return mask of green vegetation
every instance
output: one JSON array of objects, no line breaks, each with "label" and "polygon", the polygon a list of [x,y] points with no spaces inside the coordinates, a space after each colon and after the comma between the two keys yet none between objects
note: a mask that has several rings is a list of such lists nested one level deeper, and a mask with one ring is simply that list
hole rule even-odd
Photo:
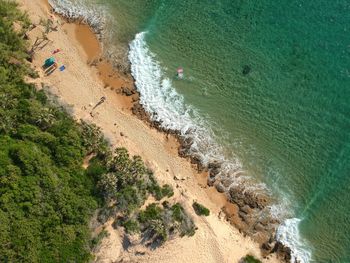
[{"label": "green vegetation", "polygon": [[[97,237],[92,239],[88,224],[94,211],[99,208],[99,220],[103,223],[111,216],[119,215],[120,223],[128,233],[140,233],[145,240],[151,240],[152,244],[164,242],[168,236],[177,232],[181,235],[192,235],[194,231],[194,224],[179,204],[171,206],[168,201],[163,201],[163,207],[151,203],[143,212],[140,208],[151,194],[158,200],[174,195],[170,185],[159,186],[150,170],[146,168],[140,157],[130,157],[125,149],[121,148],[112,153],[98,128],[85,122],[77,123],[61,108],[54,105],[42,91],[36,91],[34,86],[24,82],[24,75],[35,75],[25,61],[29,56],[23,39],[24,33],[29,25],[28,19],[17,10],[13,2],[0,0],[0,262],[87,262],[92,259],[91,252],[107,234],[103,230]],[[86,171],[82,166],[85,156],[93,156]],[[14,22],[21,25],[22,30],[14,32],[13,27]]]},{"label": "green vegetation", "polygon": [[194,202],[193,205],[192,204],[194,211],[195,209],[196,214],[200,216],[204,215],[205,216],[209,216],[210,213],[209,209],[202,205],[197,202]]},{"label": "green vegetation", "polygon": [[174,192],[170,185],[159,186],[152,173],[144,164],[139,156],[130,157],[126,149],[122,148],[117,148],[111,158],[100,158],[97,156],[91,160],[87,173],[99,177],[97,187],[106,204],[112,204],[102,209],[99,216],[100,221],[104,222],[113,214],[118,214],[119,216],[115,225],[120,225],[124,227],[127,233],[140,233],[144,240],[148,242],[152,246],[159,246],[173,234],[178,233],[182,236],[187,235],[192,236],[195,231],[195,225],[180,204],[174,204],[172,207],[169,202],[165,200],[162,207],[156,203],[150,203],[144,211],[139,209],[145,202],[149,195],[153,195],[156,200],[160,200],[164,198],[173,196]]},{"label": "green vegetation", "polygon": [[123,223],[123,227],[124,227],[127,233],[139,233],[140,231],[140,227],[138,221],[131,219],[128,220]]},{"label": "green vegetation", "polygon": [[101,243],[104,238],[110,235],[109,234],[106,230],[103,229],[99,234],[98,232],[98,235],[90,241],[90,246],[91,250],[95,250]]},{"label": "green vegetation", "polygon": [[[90,150],[91,146],[86,143],[87,137],[83,137],[86,127],[80,126],[69,117],[63,110],[52,105],[48,100],[43,92],[37,92],[33,86],[25,83],[22,78],[30,72],[30,68],[26,64],[26,45],[22,38],[25,30],[29,25],[27,18],[16,10],[16,5],[12,2],[0,1],[0,262],[87,262],[91,257],[89,249],[90,232],[88,225],[91,215],[98,205],[98,199],[93,195],[94,189],[94,183],[91,177],[87,175],[82,167],[83,159]],[[13,32],[13,22],[22,26],[21,32]],[[94,144],[93,152],[98,155],[101,145]]]},{"label": "green vegetation", "polygon": [[248,255],[244,257],[241,261],[243,263],[262,263],[261,261],[257,259],[253,256],[252,255]]}]

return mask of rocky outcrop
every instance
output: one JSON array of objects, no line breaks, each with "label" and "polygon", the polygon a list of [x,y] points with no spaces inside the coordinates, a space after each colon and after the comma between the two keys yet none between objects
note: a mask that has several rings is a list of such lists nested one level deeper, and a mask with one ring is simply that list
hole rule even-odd
[{"label": "rocky outcrop", "polygon": [[121,87],[121,93],[126,96],[131,96],[135,94],[135,90],[131,89],[127,87]]},{"label": "rocky outcrop", "polygon": [[268,196],[260,193],[256,193],[251,191],[247,191],[243,186],[238,186],[234,187],[231,187],[229,191],[229,197],[230,201],[235,203],[240,207],[247,205],[252,208],[257,208],[262,209],[266,207],[269,203],[269,199]]},{"label": "rocky outcrop", "polygon": [[132,107],[131,109],[133,114],[135,115],[140,119],[145,121],[149,121],[150,119],[150,115],[147,113],[139,102],[135,102]]}]

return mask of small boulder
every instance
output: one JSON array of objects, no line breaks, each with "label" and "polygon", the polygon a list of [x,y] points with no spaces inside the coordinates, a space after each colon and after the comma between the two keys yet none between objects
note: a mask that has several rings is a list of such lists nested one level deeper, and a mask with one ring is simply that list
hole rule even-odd
[{"label": "small boulder", "polygon": [[127,87],[123,87],[121,88],[122,94],[123,94],[127,96],[131,96],[136,93],[131,89]]},{"label": "small boulder", "polygon": [[215,186],[216,190],[220,193],[222,193],[226,191],[226,188],[220,183],[216,183]]}]

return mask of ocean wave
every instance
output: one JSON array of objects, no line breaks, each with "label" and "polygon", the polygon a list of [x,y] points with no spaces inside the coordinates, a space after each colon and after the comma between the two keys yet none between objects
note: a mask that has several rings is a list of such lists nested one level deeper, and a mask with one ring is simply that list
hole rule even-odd
[{"label": "ocean wave", "polygon": [[261,192],[268,192],[266,185],[262,183],[253,182],[251,177],[246,174],[241,163],[238,158],[233,158],[227,159],[224,154],[225,150],[216,142],[214,133],[210,128],[211,125],[201,117],[198,111],[189,105],[185,104],[183,96],[177,93],[170,79],[166,77],[155,55],[149,49],[145,40],[146,32],[137,33],[135,38],[129,45],[129,53],[128,57],[131,64],[131,72],[135,80],[136,87],[140,94],[140,103],[151,116],[151,120],[160,123],[161,127],[167,129],[178,132],[184,138],[188,139],[192,142],[189,149],[189,154],[199,160],[204,167],[213,162],[217,162],[221,164],[220,172],[216,176],[216,180],[220,181],[221,179],[226,181],[225,186],[227,193],[230,188],[244,184],[245,190],[256,193]]},{"label": "ocean wave", "polygon": [[106,13],[103,9],[96,7],[96,5],[89,5],[86,1],[78,0],[73,1],[71,0],[49,0],[49,4],[51,5],[55,12],[67,18],[76,20],[77,19],[81,19],[85,23],[91,26],[95,30],[100,31],[104,28]]},{"label": "ocean wave", "polygon": [[181,136],[191,139],[192,143],[189,150],[191,155],[196,156],[202,163],[205,166],[214,161],[222,163],[221,175],[226,174],[239,178],[238,180],[233,180],[232,183],[237,183],[241,180],[248,178],[244,176],[234,176],[243,173],[242,165],[237,158],[229,161],[223,155],[224,150],[215,142],[213,133],[208,124],[193,107],[185,104],[183,96],[177,93],[170,79],[164,76],[162,69],[155,56],[149,49],[145,40],[146,32],[141,32],[135,36],[135,39],[130,43],[129,60],[131,64],[131,71],[134,78],[136,87],[140,94],[140,103],[151,116],[152,121],[160,122],[163,128],[179,132]]},{"label": "ocean wave", "polygon": [[310,248],[307,244],[307,242],[301,238],[299,231],[299,225],[302,219],[294,218],[286,219],[279,227],[276,234],[276,239],[284,245],[290,248],[292,252],[291,255],[292,259],[291,262],[307,263],[310,262],[311,257],[311,253]]}]

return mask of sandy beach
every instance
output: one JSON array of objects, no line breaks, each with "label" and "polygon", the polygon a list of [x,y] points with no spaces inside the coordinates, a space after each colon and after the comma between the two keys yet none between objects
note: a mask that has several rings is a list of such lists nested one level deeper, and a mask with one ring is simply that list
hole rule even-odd
[{"label": "sandy beach", "polygon": [[[37,49],[34,55],[32,65],[39,73],[39,78],[27,80],[35,83],[38,89],[44,88],[57,97],[59,102],[67,106],[76,120],[84,120],[95,124],[101,128],[112,147],[126,147],[132,155],[140,155],[148,166],[153,170],[156,177],[161,184],[169,184],[173,186],[175,194],[173,198],[184,206],[193,218],[198,229],[193,237],[175,238],[167,242],[159,248],[152,251],[140,245],[135,246],[127,251],[122,248],[122,232],[111,227],[111,222],[107,222],[106,226],[109,236],[104,239],[100,248],[96,253],[96,262],[115,262],[121,260],[135,262],[237,262],[247,254],[253,255],[265,262],[280,262],[275,255],[271,255],[267,258],[262,259],[259,245],[250,238],[243,235],[228,222],[222,212],[222,207],[227,205],[226,197],[217,192],[215,188],[207,186],[205,173],[198,173],[194,166],[187,160],[178,156],[178,144],[175,138],[166,135],[149,126],[132,114],[131,109],[133,101],[137,100],[137,93],[126,97],[121,88],[133,90],[133,81],[131,76],[126,76],[115,71],[102,56],[102,50],[97,38],[88,26],[70,23],[50,12],[50,7],[46,1],[18,0],[21,9],[27,12],[33,24],[38,25],[28,33],[29,43],[34,43],[37,37],[41,37],[45,30],[44,26],[40,25],[40,20],[52,19],[58,31],[52,31],[47,34],[47,44]],[[41,67],[44,61],[57,49],[61,50],[54,55],[59,67],[65,65],[64,71],[56,70],[47,77]],[[211,213],[209,217],[200,217],[195,214],[192,208],[192,204],[195,199],[210,209]],[[102,97],[106,98],[104,103],[93,109]]]}]

